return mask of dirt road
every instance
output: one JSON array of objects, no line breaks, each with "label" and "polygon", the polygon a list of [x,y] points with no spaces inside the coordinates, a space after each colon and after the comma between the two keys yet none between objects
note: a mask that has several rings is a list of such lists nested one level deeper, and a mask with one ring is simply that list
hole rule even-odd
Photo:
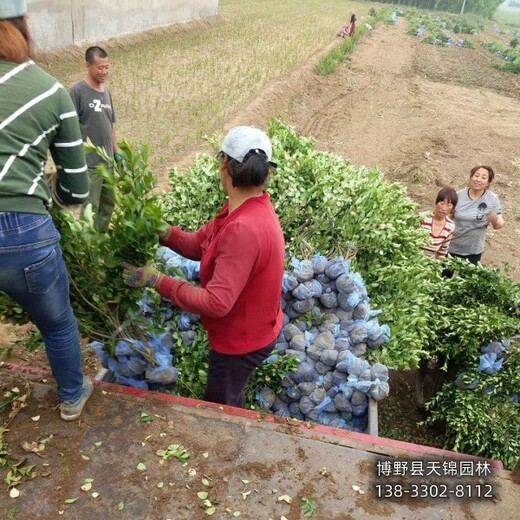
[{"label": "dirt road", "polygon": [[288,77],[277,80],[239,118],[263,125],[273,113],[282,116],[303,134],[315,136],[319,148],[331,151],[350,159],[354,164],[379,166],[390,180],[402,182],[407,186],[410,197],[418,202],[423,210],[431,208],[440,186],[451,185],[459,190],[467,185],[469,170],[476,164],[491,164],[495,170],[496,178],[492,188],[501,198],[507,226],[502,230],[489,233],[483,262],[497,267],[506,261],[510,267],[510,275],[520,280],[520,189],[520,170],[514,168],[513,161],[520,158],[520,82],[514,74],[495,70],[489,66],[494,57],[482,49],[440,48],[424,44],[405,33],[405,21],[401,18],[397,27],[379,25],[374,32],[362,40],[353,52],[352,60],[331,76],[319,77],[313,71],[312,64],[304,65]]}]

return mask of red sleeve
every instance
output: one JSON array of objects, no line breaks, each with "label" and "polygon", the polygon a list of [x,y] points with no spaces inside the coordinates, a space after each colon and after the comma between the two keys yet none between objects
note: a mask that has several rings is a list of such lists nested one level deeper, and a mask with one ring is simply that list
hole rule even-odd
[{"label": "red sleeve", "polygon": [[197,261],[201,259],[201,251],[200,244],[206,239],[208,232],[208,227],[212,224],[210,222],[196,232],[186,232],[175,226],[171,226],[168,238],[160,241],[161,245],[168,247],[186,258]]},{"label": "red sleeve", "polygon": [[169,277],[164,277],[158,290],[162,296],[171,300],[175,305],[188,312],[214,318],[221,318],[225,316],[231,311],[244,288],[248,280],[260,250],[258,239],[249,229],[242,224],[235,222],[227,226],[220,236],[215,259],[215,267],[213,276],[203,289],[189,283],[180,281]]}]

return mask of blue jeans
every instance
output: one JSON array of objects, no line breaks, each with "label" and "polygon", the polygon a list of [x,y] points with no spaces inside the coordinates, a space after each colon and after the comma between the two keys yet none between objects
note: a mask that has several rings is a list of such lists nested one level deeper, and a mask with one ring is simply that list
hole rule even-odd
[{"label": "blue jeans", "polygon": [[42,335],[52,373],[58,385],[58,396],[61,401],[76,401],[81,395],[82,383],[83,379],[78,327],[69,299],[69,285],[67,272],[59,245],[60,236],[49,215],[14,212],[0,212],[0,291],[4,291],[29,313]]}]

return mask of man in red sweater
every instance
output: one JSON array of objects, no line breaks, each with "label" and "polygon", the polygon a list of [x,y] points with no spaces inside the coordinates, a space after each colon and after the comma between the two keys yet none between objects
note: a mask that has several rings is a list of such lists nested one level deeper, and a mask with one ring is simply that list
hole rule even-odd
[{"label": "man in red sweater", "polygon": [[126,265],[124,275],[126,283],[133,286],[148,286],[156,288],[163,296],[185,311],[201,315],[201,321],[207,332],[211,349],[209,363],[208,381],[204,400],[236,406],[244,407],[244,390],[252,372],[270,353],[283,325],[283,314],[280,307],[285,246],[282,231],[268,194],[263,189],[271,167],[276,166],[271,160],[272,150],[268,137],[258,129],[250,127],[234,127],[222,142],[220,171],[221,181],[228,200],[217,216],[197,232],[188,233],[172,225],[162,237],[160,242],[187,258],[201,261],[200,278],[202,287],[161,274],[151,266],[137,268]]}]

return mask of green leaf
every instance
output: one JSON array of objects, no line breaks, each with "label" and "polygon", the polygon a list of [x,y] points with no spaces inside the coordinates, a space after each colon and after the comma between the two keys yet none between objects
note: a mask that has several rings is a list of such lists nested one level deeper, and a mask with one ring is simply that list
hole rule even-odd
[{"label": "green leaf", "polygon": [[141,412],[140,417],[140,422],[143,423],[149,423],[153,421],[153,418],[148,414],[144,412]]}]

